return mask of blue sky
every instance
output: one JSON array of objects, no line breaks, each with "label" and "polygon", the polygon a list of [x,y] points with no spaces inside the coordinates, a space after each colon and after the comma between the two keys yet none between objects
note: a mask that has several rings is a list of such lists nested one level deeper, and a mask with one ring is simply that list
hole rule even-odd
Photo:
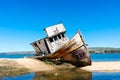
[{"label": "blue sky", "polygon": [[32,51],[33,49],[30,44],[32,42],[38,39],[42,38],[46,36],[43,30],[45,27],[49,26],[54,25],[62,21],[67,30],[67,36],[71,39],[79,28],[82,33],[85,41],[88,45],[88,47],[120,47],[120,4],[119,6],[120,2],[119,0],[0,0],[0,52],[22,51]]}]

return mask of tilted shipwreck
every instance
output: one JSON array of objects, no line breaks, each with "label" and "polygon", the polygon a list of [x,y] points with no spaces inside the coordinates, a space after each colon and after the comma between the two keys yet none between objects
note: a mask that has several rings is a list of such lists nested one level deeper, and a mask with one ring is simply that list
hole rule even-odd
[{"label": "tilted shipwreck", "polygon": [[91,65],[91,61],[89,52],[86,46],[86,44],[85,44],[81,34],[80,31],[77,32],[74,37],[70,40],[68,38],[65,33],[66,33],[66,31],[63,25],[63,24],[59,23],[61,24],[54,25],[44,29],[47,35],[47,37],[39,40],[35,41],[32,43],[31,44],[33,47],[36,53],[37,58],[43,60],[55,61],[66,62],[70,63],[76,66],[81,67],[89,65]]}]

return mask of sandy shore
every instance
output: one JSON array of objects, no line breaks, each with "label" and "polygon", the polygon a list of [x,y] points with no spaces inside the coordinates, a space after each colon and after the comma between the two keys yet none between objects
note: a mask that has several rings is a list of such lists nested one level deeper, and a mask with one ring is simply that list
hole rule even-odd
[{"label": "sandy shore", "polygon": [[46,71],[51,70],[55,70],[55,68],[51,65],[49,65],[39,60],[30,58],[26,58],[14,59],[8,59],[4,58],[6,59],[2,58],[0,60],[0,66],[9,66],[7,67],[11,66],[23,68],[25,68],[29,70],[29,72],[40,71]]},{"label": "sandy shore", "polygon": [[82,68],[81,69],[89,71],[95,71],[108,72],[120,72],[120,61],[115,61],[117,62],[92,62],[92,65],[91,66],[87,66]]},{"label": "sandy shore", "polygon": [[30,70],[30,72],[37,71],[42,71],[55,70],[55,68],[51,65],[46,64],[46,63],[36,59],[26,58],[22,58],[20,59],[16,59],[15,62],[19,63],[21,65]]},{"label": "sandy shore", "polygon": [[[35,59],[27,58],[13,59],[2,59],[1,57],[0,62],[0,66],[14,66],[29,69],[29,72],[40,71],[56,70],[58,68],[52,65],[49,65],[39,60]],[[116,62],[92,62],[92,65],[90,66],[88,66],[80,68],[81,69],[89,71],[103,71],[112,72],[116,72],[114,71],[120,72],[120,61]],[[65,66],[63,65],[61,66],[60,64],[59,68],[63,68]],[[70,68],[71,65],[67,65],[66,67]]]}]

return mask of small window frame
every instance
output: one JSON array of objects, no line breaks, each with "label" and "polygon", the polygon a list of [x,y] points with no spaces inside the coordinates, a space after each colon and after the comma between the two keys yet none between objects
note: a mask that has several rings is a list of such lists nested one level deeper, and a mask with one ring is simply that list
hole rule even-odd
[{"label": "small window frame", "polygon": [[49,38],[49,41],[52,42],[53,42],[53,38]]}]

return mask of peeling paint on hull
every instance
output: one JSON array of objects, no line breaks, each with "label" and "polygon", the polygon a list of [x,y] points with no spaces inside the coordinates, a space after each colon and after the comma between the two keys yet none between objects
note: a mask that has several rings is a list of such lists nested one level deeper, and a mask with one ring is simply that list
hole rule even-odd
[{"label": "peeling paint on hull", "polygon": [[54,53],[47,55],[46,55],[42,57],[38,57],[41,59],[50,59],[48,60],[57,59],[55,60],[59,59],[63,62],[67,62],[79,67],[88,66],[86,65],[91,65],[91,61],[89,52],[86,46],[86,44],[85,44],[81,34],[80,35],[80,31],[78,31],[74,37],[69,41],[65,44],[58,50]]}]

